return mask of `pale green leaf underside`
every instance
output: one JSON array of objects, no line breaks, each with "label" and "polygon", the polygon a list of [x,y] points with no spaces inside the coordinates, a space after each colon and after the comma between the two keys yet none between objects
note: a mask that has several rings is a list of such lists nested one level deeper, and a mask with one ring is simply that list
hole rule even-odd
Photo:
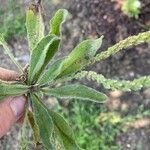
[{"label": "pale green leaf underside", "polygon": [[28,86],[21,84],[6,82],[4,82],[0,80],[0,100],[2,100],[4,98],[11,96],[17,96],[22,95],[28,92],[29,88]]},{"label": "pale green leaf underside", "polygon": [[62,68],[62,69],[61,73],[59,77],[61,77],[65,75],[71,74],[79,70],[84,66],[85,66],[86,63],[95,55],[97,51],[100,47],[102,43],[102,41],[103,35],[101,38],[94,40],[90,39],[92,40],[86,40],[82,42],[76,47],[74,49],[64,61]]},{"label": "pale green leaf underside", "polygon": [[36,95],[31,95],[31,98],[33,106],[33,112],[34,118],[39,130],[39,134],[42,142],[46,149],[49,150],[52,148],[51,139],[54,128],[53,122],[51,116],[50,116],[47,108],[46,107]]},{"label": "pale green leaf underside", "polygon": [[29,8],[29,10],[27,10],[26,15],[26,23],[27,33],[29,45],[30,50],[33,50],[37,44],[44,36],[44,31],[45,29],[42,16],[41,13],[41,6],[37,4],[37,5],[32,4]]},{"label": "pale green leaf underside", "polygon": [[55,34],[53,35],[60,36],[61,34],[61,28],[62,24],[66,21],[68,15],[68,11],[64,9],[60,9],[55,13],[54,17],[50,20],[50,34]]},{"label": "pale green leaf underside", "polygon": [[74,134],[71,128],[62,116],[57,113],[53,111],[49,110],[49,113],[53,121],[54,125],[54,131],[56,135],[57,138],[58,136],[58,139],[63,146],[65,150],[80,150],[79,146],[76,144]]},{"label": "pale green leaf underside", "polygon": [[51,36],[48,36],[42,39],[33,50],[32,53],[30,63],[29,72],[28,79],[29,77],[29,82],[31,83],[36,75],[37,75],[41,68],[44,64],[46,56],[47,56],[47,52],[51,51],[49,50],[53,51],[53,47],[50,46],[56,41],[59,41],[59,38],[53,35],[49,35]]},{"label": "pale green leaf underside", "polygon": [[103,102],[107,99],[106,95],[93,89],[83,85],[73,84],[75,85],[68,85],[60,87],[52,88],[48,89],[50,88],[45,88],[41,89],[44,93],[50,96],[54,96],[60,98],[64,98],[71,99],[71,98],[84,100],[88,100],[98,102]]},{"label": "pale green leaf underside", "polygon": [[78,79],[87,78],[89,80],[96,81],[100,86],[101,84],[105,87],[104,88],[113,90],[130,91],[136,91],[141,89],[144,88],[150,87],[150,76],[144,76],[137,79],[135,79],[132,81],[128,81],[124,80],[120,81],[119,80],[109,79],[105,78],[102,74],[98,74],[95,72],[91,71],[87,72],[89,71],[83,71],[81,72],[74,76],[76,77],[74,78]]}]

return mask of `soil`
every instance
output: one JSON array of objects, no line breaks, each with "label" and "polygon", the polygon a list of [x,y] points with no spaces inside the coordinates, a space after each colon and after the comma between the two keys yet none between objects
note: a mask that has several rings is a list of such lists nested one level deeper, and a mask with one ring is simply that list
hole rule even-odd
[{"label": "soil", "polygon": [[[150,25],[150,4],[149,0],[141,0],[142,4],[142,8],[138,19],[130,18],[124,14],[121,11],[117,0],[61,0],[58,4],[54,6],[46,5],[46,1],[44,7],[47,18],[45,18],[48,29],[48,18],[50,18],[52,13],[51,12],[57,9],[63,7],[68,9],[71,14],[70,19],[64,26],[64,33],[62,49],[57,57],[67,55],[73,47],[80,41],[86,38],[91,37],[98,37],[104,34],[104,39],[103,44],[99,51],[100,52],[107,49],[108,47],[129,36],[137,34],[141,32],[147,31]],[[150,44],[141,44],[141,45],[128,49],[118,53],[118,54],[92,66],[86,69],[95,70],[95,71],[104,75],[109,78],[115,78],[133,80],[131,79],[150,74]],[[150,148],[149,139],[150,141],[150,125],[140,128],[136,129],[132,128],[125,133],[120,134],[116,139],[116,142],[123,147],[124,150],[149,150]],[[122,96],[118,99],[113,101],[111,97],[106,106],[111,110],[113,108],[109,106],[114,102],[118,104],[118,100],[120,105],[124,103],[128,105],[128,109],[124,115],[136,113],[140,105],[143,105],[145,110],[148,110],[150,107],[150,89],[144,89],[138,92],[126,93],[122,93]],[[11,42],[14,50],[14,54],[24,65],[29,59],[27,48],[27,41],[20,39],[15,41],[15,45],[13,40]],[[7,148],[5,142],[11,140],[15,142],[17,141],[16,135],[14,138],[13,134],[18,130],[18,127],[14,127],[11,133],[0,142],[0,150],[10,150],[10,148],[11,147]],[[15,69],[13,66],[0,51],[1,66],[8,68]],[[122,113],[121,109],[117,108],[121,106],[116,105],[118,106],[113,109]],[[11,150],[16,150],[16,146],[12,146]],[[93,86],[93,83],[88,83]],[[106,92],[111,95],[109,91]],[[51,9],[47,8],[50,7]]]}]

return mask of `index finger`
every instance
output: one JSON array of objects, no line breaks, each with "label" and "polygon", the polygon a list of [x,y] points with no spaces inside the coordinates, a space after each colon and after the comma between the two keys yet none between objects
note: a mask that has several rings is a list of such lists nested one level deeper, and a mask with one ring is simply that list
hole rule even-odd
[{"label": "index finger", "polygon": [[10,81],[15,80],[18,76],[17,72],[10,70],[5,69],[1,67],[0,68],[0,79],[6,81]]}]

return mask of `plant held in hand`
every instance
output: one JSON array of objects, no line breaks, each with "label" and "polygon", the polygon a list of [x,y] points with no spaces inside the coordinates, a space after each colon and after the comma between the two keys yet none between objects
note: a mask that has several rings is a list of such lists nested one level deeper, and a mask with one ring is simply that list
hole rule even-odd
[{"label": "plant held in hand", "polygon": [[[75,143],[75,138],[71,128],[60,114],[51,110],[46,107],[40,97],[41,93],[59,98],[65,98],[69,99],[73,98],[83,100],[87,100],[94,101],[99,103],[103,103],[107,99],[106,95],[102,93],[84,85],[76,84],[72,84],[56,87],[57,83],[61,83],[74,79],[78,79],[85,78],[96,81],[98,84],[102,84],[105,88],[114,90],[119,89],[125,91],[138,90],[144,87],[150,87],[150,76],[141,77],[132,81],[119,81],[115,80],[107,79],[103,76],[91,71],[89,72],[85,71],[81,71],[87,66],[104,59],[116,53],[120,50],[124,48],[128,48],[130,46],[139,44],[150,40],[150,31],[134,36],[128,38],[109,48],[105,51],[95,56],[96,52],[100,48],[102,41],[103,36],[95,40],[91,39],[83,41],[76,47],[73,50],[67,57],[56,60],[52,60],[55,54],[58,50],[60,45],[62,35],[61,32],[61,26],[65,21],[68,14],[67,10],[63,9],[58,10],[54,16],[50,21],[50,32],[45,36],[44,25],[41,13],[41,7],[40,2],[36,4],[32,4],[27,11],[26,16],[26,24],[28,40],[30,52],[30,61],[28,66],[24,70],[16,61],[14,57],[8,47],[1,33],[0,36],[0,43],[3,47],[6,53],[16,65],[20,72],[20,77],[16,81],[10,82],[5,82],[0,79],[0,100],[10,96],[16,96],[24,94],[27,95],[28,102],[28,106],[26,109],[26,114],[24,123],[28,122],[32,128],[33,132],[34,141],[35,145],[42,143],[45,148],[49,150],[58,148],[58,144],[53,143],[59,143],[59,149],[74,150],[82,149]],[[32,112],[27,108],[32,107]]]}]

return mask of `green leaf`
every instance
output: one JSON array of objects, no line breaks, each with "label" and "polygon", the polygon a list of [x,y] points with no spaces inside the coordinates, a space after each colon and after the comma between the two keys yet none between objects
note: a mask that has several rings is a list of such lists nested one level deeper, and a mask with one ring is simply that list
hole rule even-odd
[{"label": "green leaf", "polygon": [[28,126],[28,122],[27,115],[28,111],[26,108],[24,115],[22,126],[20,131],[19,132],[18,138],[19,140],[18,149],[21,150],[28,150],[29,148],[29,141],[28,137],[29,133]]},{"label": "green leaf", "polygon": [[37,78],[38,78],[45,68],[52,58],[57,51],[58,51],[60,43],[60,39],[56,40],[55,39],[49,48],[47,52],[46,57],[44,63],[39,72],[37,76]]},{"label": "green leaf", "polygon": [[26,23],[27,33],[29,45],[30,50],[33,50],[37,44],[44,36],[44,31],[45,29],[42,16],[41,13],[41,6],[38,4],[32,4],[29,8],[26,13]]},{"label": "green leaf", "polygon": [[57,37],[53,35],[49,35],[51,36],[44,37],[37,45],[34,49],[31,56],[30,66],[29,70],[29,74],[28,79],[29,77],[29,82],[31,83],[36,75],[37,75],[43,66],[45,62],[45,59],[47,62],[47,57],[48,55],[50,59],[50,55],[52,58],[54,54],[54,48],[53,50],[54,44],[54,43],[59,41],[60,39]]},{"label": "green leaf", "polygon": [[18,63],[13,55],[10,50],[6,42],[5,41],[4,36],[3,38],[3,34],[0,33],[0,45],[2,45],[4,49],[4,53],[8,55],[13,63],[15,64],[21,73],[23,73],[23,70],[19,63]]},{"label": "green leaf", "polygon": [[46,149],[50,150],[51,149],[52,149],[51,139],[54,128],[53,122],[51,116],[50,116],[47,108],[46,107],[36,95],[31,95],[31,98],[33,106],[33,112],[35,121],[38,127],[40,137],[42,142]]},{"label": "green leaf", "polygon": [[22,84],[10,82],[4,82],[0,80],[0,100],[1,100],[7,97],[12,96],[17,96],[22,95],[28,92],[29,88],[28,86]]},{"label": "green leaf", "polygon": [[66,150],[80,150],[79,146],[76,144],[74,134],[71,128],[62,116],[57,113],[53,111],[49,110],[49,113],[53,121],[54,125],[54,133],[57,135],[55,136],[59,138],[58,139],[64,148]]},{"label": "green leaf", "polygon": [[42,91],[46,94],[52,96],[54,96],[60,98],[69,98],[69,99],[71,98],[84,100],[88,100],[98,102],[104,102],[106,99],[107,98],[105,94],[99,92],[93,89],[83,85],[74,84],[72,85],[68,85],[60,87],[52,88],[48,89],[50,88],[43,88]]},{"label": "green leaf", "polygon": [[62,24],[66,21],[68,15],[68,11],[64,9],[60,9],[55,13],[54,17],[50,20],[50,34],[55,34],[56,36],[60,36],[61,34],[61,28]]},{"label": "green leaf", "polygon": [[102,43],[102,41],[103,35],[101,38],[94,40],[86,40],[81,43],[76,47],[75,48],[66,59],[63,64],[61,74],[58,76],[61,77],[65,75],[71,74],[77,71],[78,71],[84,67],[88,61],[89,60],[95,55],[97,51],[100,47]]},{"label": "green leaf", "polygon": [[28,117],[28,121],[32,129],[33,133],[33,139],[35,146],[38,145],[40,139],[39,136],[39,130],[37,124],[35,122],[33,114],[31,111],[28,111],[28,115],[27,113]]},{"label": "green leaf", "polygon": [[41,77],[37,82],[39,85],[43,85],[49,83],[55,79],[60,73],[61,71],[62,63],[64,59],[60,59],[56,61],[50,66],[50,67]]}]

